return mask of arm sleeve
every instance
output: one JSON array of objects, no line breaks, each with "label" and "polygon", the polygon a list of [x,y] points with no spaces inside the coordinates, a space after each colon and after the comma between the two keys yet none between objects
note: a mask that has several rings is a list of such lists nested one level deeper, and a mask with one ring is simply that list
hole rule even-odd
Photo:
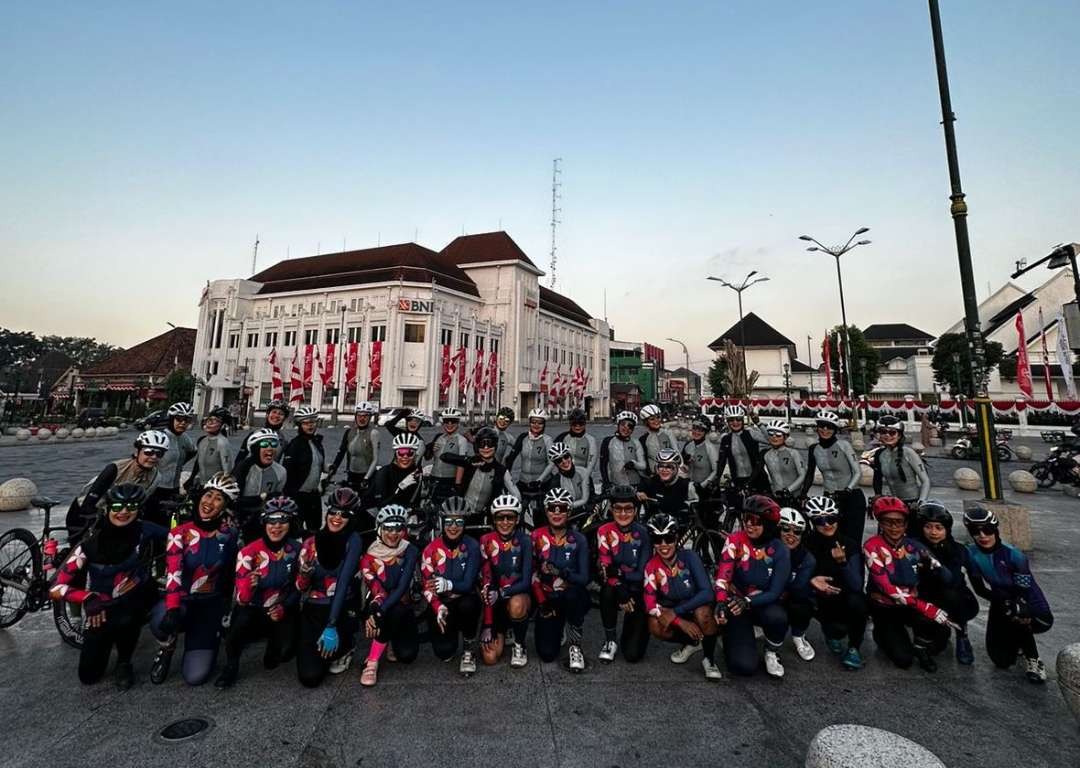
[{"label": "arm sleeve", "polygon": [[374,474],[378,466],[378,459],[381,446],[381,436],[378,429],[373,429],[370,437],[372,448],[372,459],[365,474],[365,480],[370,481]]},{"label": "arm sleeve", "polygon": [[992,591],[986,583],[984,579],[981,571],[973,561],[970,555],[970,551],[965,550],[965,565],[967,572],[969,582],[974,592],[979,596],[987,600],[993,600],[993,595]]},{"label": "arm sleeve", "polygon": [[310,589],[312,581],[310,573],[305,573],[305,569],[309,564],[313,565],[316,560],[315,545],[315,539],[313,535],[303,542],[298,557],[298,563],[297,572],[295,580],[296,589],[301,593],[306,592]]},{"label": "arm sleeve", "polygon": [[712,602],[713,596],[708,577],[700,560],[695,557],[686,557],[687,562],[697,589],[692,596],[673,607],[674,612],[681,615],[690,614],[698,608]]},{"label": "arm sleeve", "polygon": [[1012,577],[1013,585],[1017,592],[1026,598],[1032,590],[1034,586],[1034,578],[1031,572],[1028,559],[1019,549],[1011,548],[1010,553],[1010,564],[1012,567]]},{"label": "arm sleeve", "polygon": [[475,589],[480,565],[481,558],[479,548],[475,540],[469,539],[466,543],[466,550],[468,558],[464,575],[461,579],[452,582],[453,586],[452,588],[455,593],[464,594],[471,592]]},{"label": "arm sleeve", "polygon": [[610,482],[608,471],[609,459],[609,443],[611,439],[610,436],[603,439],[600,446],[599,458],[601,478],[604,486],[608,486]]},{"label": "arm sleeve", "polygon": [[589,479],[591,485],[591,479],[598,461],[598,453],[596,439],[591,435],[586,435],[586,440],[588,445],[589,459],[585,468],[586,475]]},{"label": "arm sleeve", "polygon": [[83,501],[81,508],[81,515],[85,518],[96,516],[98,503],[115,481],[118,473],[118,467],[113,463],[109,463],[94,480]]},{"label": "arm sleeve", "polygon": [[437,612],[442,604],[438,597],[437,593],[427,587],[427,582],[437,575],[429,553],[426,548],[421,558],[421,577],[423,581],[423,595],[428,602],[433,611]]},{"label": "arm sleeve", "polygon": [[810,444],[808,451],[808,455],[807,464],[803,481],[801,495],[806,496],[813,484],[816,468],[816,463],[815,450],[816,444]]},{"label": "arm sleeve", "polygon": [[360,564],[361,576],[368,590],[368,606],[374,606],[381,607],[386,598],[386,592],[385,585],[378,577],[375,571],[375,559],[369,555],[365,555],[361,560]]},{"label": "arm sleeve", "polygon": [[504,492],[514,496],[520,500],[521,498],[521,492],[514,482],[509,470],[503,468],[503,482]]},{"label": "arm sleeve", "polygon": [[919,483],[920,488],[918,500],[921,502],[929,498],[931,490],[931,482],[922,459],[914,449],[906,447],[905,452],[909,458],[909,462]]},{"label": "arm sleeve", "polygon": [[645,571],[644,586],[644,601],[646,613],[653,616],[660,616],[661,610],[657,600],[656,587],[654,571],[646,567]]},{"label": "arm sleeve", "polygon": [[332,462],[328,471],[331,477],[335,474],[347,454],[348,444],[351,428],[346,428],[342,436],[338,450]]},{"label": "arm sleeve", "polygon": [[791,567],[789,550],[781,542],[774,553],[773,569],[767,590],[752,595],[749,599],[751,606],[760,607],[773,604],[778,601],[788,584],[791,574]]},{"label": "arm sleeve", "polygon": [[507,588],[506,593],[509,596],[520,594],[528,594],[531,586],[532,578],[532,567],[533,555],[531,542],[527,536],[523,536],[524,540],[521,547],[522,555],[522,566],[520,578]]},{"label": "arm sleeve", "polygon": [[352,533],[349,539],[345,555],[338,577],[334,596],[331,603],[327,626],[334,626],[337,622],[349,592],[350,583],[356,574],[362,545],[358,534]]},{"label": "arm sleeve", "polygon": [[221,465],[227,472],[233,465],[233,449],[230,442],[227,438],[222,437],[220,441],[221,449]]},{"label": "arm sleeve", "polygon": [[878,591],[899,605],[912,607],[931,620],[937,613],[937,607],[917,597],[912,589],[902,588],[893,584],[886,568],[871,550],[863,548],[866,561],[869,565],[869,579]]},{"label": "arm sleeve", "polygon": [[531,587],[533,598],[538,606],[546,602],[546,596],[540,576],[540,570],[542,565],[541,558],[537,556],[535,541],[530,540],[530,548],[533,552],[533,562],[534,566],[531,578]]},{"label": "arm sleeve", "polygon": [[96,595],[101,599],[107,601],[111,596],[93,592],[75,585],[83,581],[79,577],[85,566],[86,556],[80,544],[73,551],[57,571],[56,580],[50,590],[50,597],[54,600],[62,600],[72,603],[81,604],[92,595]]},{"label": "arm sleeve", "polygon": [[589,583],[589,577],[588,568],[589,556],[587,542],[583,535],[575,531],[573,534],[578,544],[572,569],[569,569],[566,575],[567,580],[576,585],[584,587]]},{"label": "arm sleeve", "polygon": [[811,553],[807,552],[804,557],[798,568],[794,573],[789,584],[789,591],[793,594],[801,596],[807,595],[810,590],[810,580],[814,572],[816,565],[815,558]]},{"label": "arm sleeve", "polygon": [[791,454],[796,470],[797,476],[793,482],[785,489],[792,494],[797,494],[800,490],[803,484],[805,476],[805,468],[802,461],[801,455],[798,450],[791,449]]},{"label": "arm sleeve", "polygon": [[705,447],[706,455],[710,469],[710,473],[701,484],[707,486],[716,482],[719,477],[718,455],[712,448],[710,444],[706,440]]},{"label": "arm sleeve", "polygon": [[635,460],[633,460],[634,467],[640,474],[648,474],[648,469],[646,456],[646,452],[644,448],[644,435],[641,441],[642,448],[640,456]]},{"label": "arm sleeve", "polygon": [[440,459],[446,463],[458,467],[468,467],[471,463],[471,458],[462,454],[458,454],[445,452],[440,455]]},{"label": "arm sleeve", "polygon": [[381,603],[382,610],[388,610],[396,606],[409,590],[415,577],[418,555],[418,551],[415,547],[411,546],[406,548],[401,567],[401,575],[393,590],[387,593],[384,591],[385,596]]},{"label": "arm sleeve", "polygon": [[[637,439],[640,449],[641,462],[645,466],[642,468],[638,468],[638,472],[649,472],[648,461],[647,438],[649,434],[647,431],[645,434],[640,435]],[[636,468],[638,463],[636,460],[634,463]]]},{"label": "arm sleeve", "polygon": [[571,505],[571,509],[576,510],[584,508],[588,504],[590,493],[590,484],[587,477],[581,468],[575,468],[575,485],[578,490],[577,496]]},{"label": "arm sleeve", "polygon": [[718,480],[722,477],[727,468],[730,452],[725,447],[725,442],[723,436],[717,445],[716,464],[716,475]]},{"label": "arm sleeve", "polygon": [[872,464],[873,476],[873,491],[875,496],[881,496],[883,489],[883,473],[881,469],[881,451],[879,450],[874,453]]},{"label": "arm sleeve", "polygon": [[536,481],[542,484],[546,483],[548,479],[552,476],[555,470],[555,465],[549,462],[541,473]]},{"label": "arm sleeve", "polygon": [[851,473],[851,477],[847,485],[847,490],[852,490],[858,487],[861,477],[861,471],[858,459],[855,455],[854,450],[849,442],[843,441],[841,450],[847,461]]},{"label": "arm sleeve", "polygon": [[734,572],[734,561],[736,550],[729,539],[722,550],[715,574],[713,585],[715,601],[719,603],[726,603],[729,598],[731,589],[731,582]]},{"label": "arm sleeve", "polygon": [[250,605],[255,596],[255,591],[250,582],[250,576],[252,572],[252,562],[250,557],[245,556],[242,550],[237,555],[235,574],[236,603],[243,605]]},{"label": "arm sleeve", "polygon": [[166,610],[179,609],[184,595],[183,584],[183,557],[184,549],[182,532],[178,528],[174,528],[169,533],[165,552],[166,570],[166,580],[165,603]]},{"label": "arm sleeve", "polygon": [[864,576],[863,559],[861,550],[856,547],[848,553],[847,559],[842,569],[843,584],[849,591],[860,593],[864,591]]},{"label": "arm sleeve", "polygon": [[605,531],[597,536],[597,559],[601,574],[609,574],[605,579],[606,584],[613,586],[618,583],[618,578],[614,572],[614,561],[611,547]]},{"label": "arm sleeve", "polygon": [[523,432],[517,436],[506,458],[505,465],[508,471],[512,471],[514,464],[521,452],[526,433]]}]

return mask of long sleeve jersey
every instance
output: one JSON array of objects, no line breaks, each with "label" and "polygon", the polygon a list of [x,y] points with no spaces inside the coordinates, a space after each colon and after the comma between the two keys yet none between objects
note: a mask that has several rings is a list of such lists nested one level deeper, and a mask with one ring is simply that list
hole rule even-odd
[{"label": "long sleeve jersey", "polygon": [[815,556],[804,546],[800,546],[793,550],[788,550],[791,563],[789,580],[785,590],[786,594],[792,598],[800,600],[810,600],[814,595],[809,581],[813,577],[816,566]]},{"label": "long sleeve jersey", "polygon": [[938,607],[920,597],[918,590],[920,578],[919,563],[929,560],[929,552],[923,544],[905,535],[896,546],[892,546],[880,534],[870,537],[864,544],[864,556],[869,574],[867,589],[869,599],[877,604],[907,606],[913,608],[932,620],[938,613]]},{"label": "long sleeve jersey", "polygon": [[873,484],[875,495],[882,495],[884,483],[888,485],[890,494],[906,501],[916,500],[922,501],[928,498],[931,490],[931,482],[923,461],[916,451],[904,444],[895,448],[883,448],[875,452],[872,466],[874,471]]},{"label": "long sleeve jersey", "polygon": [[392,504],[398,504],[409,508],[413,507],[420,496],[422,489],[422,473],[420,468],[416,463],[406,468],[402,468],[394,461],[377,470],[371,488],[371,500],[374,505],[381,506]]},{"label": "long sleeve jersey", "polygon": [[748,599],[752,607],[762,607],[776,602],[787,587],[791,568],[789,551],[778,538],[754,544],[742,530],[730,534],[721,552],[714,581],[715,598],[717,603],[726,603],[730,597],[737,595]]},{"label": "long sleeve jersey", "polygon": [[[815,530],[808,535],[805,545],[814,556],[814,571],[811,577],[824,576],[832,579],[832,585],[843,590],[861,594],[864,590],[865,573],[863,567],[862,550],[856,542],[848,538],[838,536],[824,537]],[[831,552],[838,540],[844,551],[845,559],[842,563],[833,558]]]},{"label": "long sleeve jersey", "polygon": [[656,472],[656,454],[663,449],[679,450],[678,442],[674,435],[669,429],[662,427],[655,431],[648,430],[638,438],[642,448],[647,470],[651,474]]},{"label": "long sleeve jersey", "polygon": [[607,584],[615,586],[622,582],[634,589],[641,589],[645,576],[645,566],[651,556],[651,543],[648,531],[641,523],[634,522],[624,530],[616,523],[612,521],[603,524],[599,529],[597,535],[597,555],[599,564]]},{"label": "long sleeve jersey", "polygon": [[531,433],[525,432],[518,436],[506,460],[506,467],[512,471],[516,462],[518,469],[516,481],[519,486],[528,483],[534,483],[539,482],[545,470],[550,464],[547,454],[552,444],[552,438],[545,433],[535,438]]},{"label": "long sleeve jersey", "polygon": [[788,446],[782,446],[778,448],[771,448],[764,453],[764,462],[772,492],[777,493],[785,492],[794,495],[798,494],[803,486],[804,478],[804,468],[800,452]]},{"label": "long sleeve jersey", "polygon": [[216,596],[231,597],[238,544],[238,530],[222,519],[220,526],[213,530],[204,530],[191,521],[175,526],[168,534],[166,549],[166,573],[165,602],[167,610],[178,609],[184,601]]},{"label": "long sleeve jersey", "polygon": [[296,577],[296,588],[302,595],[305,602],[320,605],[330,605],[330,614],[328,618],[327,626],[335,626],[342,610],[354,591],[354,581],[363,547],[359,534],[354,532],[349,535],[343,556],[334,569],[328,569],[319,560],[315,536],[309,537],[301,547]]},{"label": "long sleeve jersey", "polygon": [[78,544],[58,570],[56,580],[50,590],[51,599],[80,604],[92,597],[107,607],[124,607],[131,598],[141,592],[141,588],[151,577],[141,551],[150,541],[164,541],[167,532],[165,528],[146,521],[135,521],[129,525],[141,525],[139,544],[126,559],[117,564],[96,563],[89,559],[82,543]]},{"label": "long sleeve jersey", "polygon": [[444,454],[454,454],[460,456],[471,456],[472,448],[465,436],[459,432],[449,434],[444,432],[435,438],[430,447],[431,460],[431,477],[440,480],[451,480],[456,477],[457,467],[443,459]]},{"label": "long sleeve jersey", "polygon": [[[568,584],[584,587],[588,584],[589,576],[588,568],[589,556],[587,543],[584,536],[578,531],[566,530],[564,539],[559,537],[547,526],[536,529],[532,534],[533,560],[532,591],[538,605],[545,602],[555,593],[566,590]],[[550,564],[558,571],[554,574],[542,572],[544,564]]]},{"label": "long sleeve jersey", "polygon": [[231,471],[234,459],[232,447],[227,437],[219,433],[215,435],[206,434],[200,437],[196,445],[196,460],[192,470],[193,483],[197,486],[202,484],[216,473],[223,472],[227,473]]},{"label": "long sleeve jersey", "polygon": [[641,443],[631,437],[624,439],[615,434],[604,438],[601,444],[599,464],[604,487],[617,484],[636,486],[641,482],[642,475],[646,472],[647,468]]},{"label": "long sleeve jersey", "polygon": [[691,440],[687,442],[683,448],[682,454],[684,463],[689,467],[690,479],[698,485],[708,485],[718,480],[718,457],[716,447],[704,437],[700,442]]},{"label": "long sleeve jersey", "polygon": [[508,466],[507,459],[511,452],[516,439],[508,429],[498,429],[496,426],[496,430],[498,439],[495,456],[496,460],[505,466]]},{"label": "long sleeve jersey", "polygon": [[346,467],[347,473],[362,474],[366,480],[370,480],[377,468],[377,462],[381,445],[381,434],[377,427],[370,423],[367,427],[361,428],[355,424],[347,429],[343,435],[337,452],[328,473],[333,476],[341,465],[347,458]]},{"label": "long sleeve jersey", "polygon": [[411,594],[410,589],[416,574],[419,551],[411,542],[400,555],[383,559],[372,554],[370,550],[362,558],[360,564],[361,573],[369,592],[369,605],[375,607],[378,612],[386,612],[401,602],[409,602]]},{"label": "long sleeve jersey", "polygon": [[[421,576],[425,583],[423,594],[433,610],[437,612],[447,599],[473,592],[477,585],[481,557],[478,542],[471,537],[464,535],[456,543],[450,544],[441,536],[430,543],[424,549],[421,561]],[[438,575],[451,581],[452,587],[449,593],[438,594],[428,588],[426,582]]]},{"label": "long sleeve jersey", "polygon": [[[532,578],[532,547],[528,535],[520,530],[516,530],[509,539],[505,539],[495,530],[483,535],[480,540],[480,549],[482,558],[481,575],[482,591],[497,591],[503,600],[518,594],[529,594]],[[493,624],[494,606],[484,603],[483,623],[489,626]]]},{"label": "long sleeve jersey", "polygon": [[165,429],[166,433],[169,437],[169,447],[156,465],[160,479],[159,486],[164,489],[175,490],[179,488],[181,475],[184,465],[198,454],[196,447],[190,435],[186,432],[179,434],[175,433],[170,429]]},{"label": "long sleeve jersey", "polygon": [[325,455],[323,447],[323,436],[319,434],[309,435],[301,433],[290,442],[283,455],[282,464],[286,471],[286,479],[285,490],[286,494],[320,492],[320,481],[325,462]]},{"label": "long sleeve jersey", "polygon": [[[279,604],[289,608],[299,601],[299,594],[295,587],[295,573],[301,544],[295,540],[286,539],[276,551],[267,544],[264,538],[260,537],[241,549],[237,557],[235,582],[237,603],[267,609]],[[253,573],[258,577],[253,580]]]},{"label": "long sleeve jersey", "polygon": [[520,493],[513,481],[508,470],[496,460],[480,463],[479,457],[474,457],[443,453],[442,460],[447,463],[464,468],[461,480],[462,494],[476,512],[487,512],[491,503],[497,496],[507,493],[520,498]]},{"label": "long sleeve jersey", "polygon": [[850,442],[833,438],[827,446],[816,442],[808,450],[808,461],[803,484],[803,494],[806,494],[813,483],[815,470],[821,470],[824,492],[829,493],[854,489],[858,486],[861,478],[861,469]]},{"label": "long sleeve jersey", "polygon": [[719,447],[718,474],[723,475],[726,467],[732,480],[754,481],[761,470],[761,443],[765,442],[760,432],[751,428],[745,427],[737,432],[729,431],[721,436]]},{"label": "long sleeve jersey", "polygon": [[587,477],[591,479],[599,459],[599,448],[596,438],[586,433],[576,436],[567,431],[556,436],[554,442],[566,445],[573,457],[575,466],[584,470]]},{"label": "long sleeve jersey", "polygon": [[973,589],[981,596],[992,601],[1022,598],[1026,601],[1033,615],[1050,614],[1050,607],[1046,598],[1031,572],[1027,558],[1019,549],[1000,542],[991,550],[986,552],[973,543],[967,546],[969,564],[968,571]]},{"label": "long sleeve jersey", "polygon": [[592,485],[591,480],[586,474],[584,469],[575,466],[572,472],[568,474],[564,473],[560,470],[556,470],[553,474],[546,479],[544,487],[545,491],[555,488],[561,488],[570,492],[572,496],[571,510],[582,510],[587,504],[590,498]]},{"label": "long sleeve jersey", "polygon": [[659,616],[664,608],[672,609],[679,617],[691,615],[697,608],[710,604],[713,599],[713,590],[706,571],[697,553],[691,550],[678,550],[674,562],[669,566],[657,555],[651,557],[645,566],[644,593],[645,610],[651,615]]},{"label": "long sleeve jersey", "polygon": [[650,476],[641,483],[639,490],[645,493],[648,497],[658,499],[658,510],[671,516],[684,526],[689,523],[689,507],[698,500],[697,490],[692,482],[687,478],[676,476],[672,483],[665,483],[657,476]]}]

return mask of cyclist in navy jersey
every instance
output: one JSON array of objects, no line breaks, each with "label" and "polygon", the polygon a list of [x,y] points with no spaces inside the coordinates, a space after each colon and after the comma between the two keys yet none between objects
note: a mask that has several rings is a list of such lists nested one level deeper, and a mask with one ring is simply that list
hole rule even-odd
[{"label": "cyclist in navy jersey", "polygon": [[[598,560],[602,579],[600,606],[605,639],[598,658],[605,663],[613,661],[620,646],[625,659],[632,663],[640,661],[644,656],[649,638],[647,616],[644,601],[644,569],[651,555],[649,534],[644,525],[637,521],[638,505],[634,489],[629,486],[614,486],[609,493],[610,510],[613,520],[602,524],[597,533]],[[620,642],[616,644],[616,626],[620,609],[623,614],[623,626]]]}]

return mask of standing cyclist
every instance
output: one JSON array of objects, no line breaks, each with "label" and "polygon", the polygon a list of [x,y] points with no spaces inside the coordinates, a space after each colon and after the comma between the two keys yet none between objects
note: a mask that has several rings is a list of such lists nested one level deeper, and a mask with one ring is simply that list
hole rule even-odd
[{"label": "standing cyclist", "polygon": [[662,426],[661,411],[656,404],[648,404],[642,408],[639,415],[647,431],[639,437],[648,473],[654,473],[656,469],[656,457],[661,450],[679,450],[678,442],[670,430]]},{"label": "standing cyclist", "polygon": [[850,442],[839,439],[840,417],[833,411],[820,411],[816,417],[816,429],[819,440],[808,448],[808,462],[803,483],[802,491],[805,496],[814,482],[815,470],[820,470],[823,480],[823,493],[834,500],[841,514],[840,529],[843,535],[858,542],[862,542],[866,509],[866,500],[859,485],[861,478],[861,468]]},{"label": "standing cyclist", "polygon": [[613,485],[628,485],[636,487],[640,484],[643,474],[648,470],[640,442],[631,439],[637,422],[636,416],[628,411],[622,411],[616,415],[616,430],[614,434],[604,438],[601,444],[599,462],[603,486],[605,491]]},{"label": "standing cyclist", "polygon": [[332,480],[342,462],[346,460],[346,474],[348,486],[362,496],[366,493],[371,479],[376,471],[381,442],[380,433],[372,421],[378,410],[373,403],[362,401],[355,405],[354,424],[345,430],[337,453],[328,470],[328,479]]}]

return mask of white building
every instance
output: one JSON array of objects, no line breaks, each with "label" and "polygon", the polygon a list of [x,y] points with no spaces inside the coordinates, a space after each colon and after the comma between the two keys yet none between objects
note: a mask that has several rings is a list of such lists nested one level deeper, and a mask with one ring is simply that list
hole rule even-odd
[{"label": "white building", "polygon": [[[751,311],[710,344],[709,348],[720,356],[725,340],[731,340],[740,350],[745,338],[745,355],[747,372],[758,372],[758,378],[753,391],[754,396],[782,396],[787,386],[793,396],[799,396],[801,391],[810,392],[814,368],[797,359],[796,344]],[[818,390],[823,388],[825,382],[818,380]],[[785,365],[788,378],[785,385]]]},{"label": "white building", "polygon": [[[413,406],[432,412],[450,404],[474,413],[488,413],[505,404],[523,416],[540,402],[540,371],[547,365],[552,373],[559,367],[568,377],[579,369],[588,379],[581,398],[593,414],[608,414],[608,327],[568,298],[539,285],[540,270],[504,231],[459,237],[439,252],[409,243],[281,261],[249,278],[210,281],[201,300],[193,371],[202,384],[196,394],[196,407],[201,413],[213,406],[247,400],[250,409],[260,410],[270,398],[272,373],[269,357],[275,350],[287,392],[294,355],[302,362],[309,344],[322,360],[334,357],[333,372],[324,388],[317,367],[303,398],[326,414],[349,414],[357,399],[377,400],[383,406]],[[470,388],[463,392],[458,377],[446,387],[444,355],[456,356],[463,349]],[[498,385],[481,392],[470,385],[479,355],[485,383],[491,381],[489,362],[496,355]],[[356,385],[346,386],[346,353],[356,343]],[[372,352],[379,351],[381,381],[372,382]],[[553,409],[564,413],[571,405],[572,393]]]},{"label": "white building", "polygon": [[911,395],[920,400],[932,399],[935,391],[934,376],[932,366],[934,336],[905,323],[888,323],[868,325],[863,331],[865,341],[877,350],[880,358],[879,379],[871,391],[871,397],[900,398]]}]

